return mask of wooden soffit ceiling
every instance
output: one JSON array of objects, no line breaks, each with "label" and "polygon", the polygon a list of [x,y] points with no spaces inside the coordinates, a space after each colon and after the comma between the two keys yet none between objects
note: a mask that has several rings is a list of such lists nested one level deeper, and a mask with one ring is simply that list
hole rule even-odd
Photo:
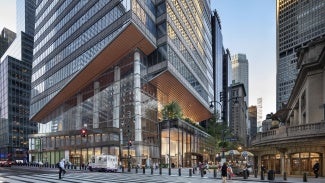
[{"label": "wooden soffit ceiling", "polygon": [[136,49],[139,49],[147,55],[156,49],[155,45],[145,37],[137,27],[131,21],[128,25],[124,25],[125,29],[105,48],[83,69],[55,96],[36,114],[32,117],[31,121],[40,121],[62,104],[68,99],[80,91],[84,87],[88,85],[97,76],[104,72],[109,68],[113,66],[117,61],[130,52]]},{"label": "wooden soffit ceiling", "polygon": [[179,104],[182,109],[183,117],[187,117],[196,122],[198,122],[211,118],[212,116],[211,112],[204,105],[185,87],[184,86],[172,73],[167,70],[157,76],[152,80],[149,82],[154,85],[159,89],[158,91],[158,98],[162,97],[160,96],[159,95],[167,95],[168,101],[169,102],[175,101]]}]

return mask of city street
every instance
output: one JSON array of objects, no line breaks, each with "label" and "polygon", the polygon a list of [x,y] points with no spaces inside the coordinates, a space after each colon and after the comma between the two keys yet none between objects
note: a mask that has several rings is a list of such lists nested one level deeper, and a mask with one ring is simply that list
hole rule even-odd
[{"label": "city street", "polygon": [[[188,169],[184,168],[181,176],[178,175],[177,169],[172,169],[170,177],[168,174],[168,169],[163,169],[162,174],[163,175],[159,175],[159,171],[157,170],[153,172],[153,175],[151,175],[150,169],[146,169],[145,175],[141,170],[136,174],[134,169],[129,173],[120,173],[122,172],[114,173],[94,172],[90,172],[87,170],[67,170],[67,174],[63,177],[62,181],[58,179],[58,169],[54,168],[42,168],[34,167],[18,166],[14,166],[10,168],[0,168],[0,182],[21,183],[21,182],[30,183],[53,182],[51,183],[60,182],[76,182],[80,183],[89,182],[97,183],[104,182],[144,182],[167,183],[184,183],[221,182],[220,175],[218,175],[217,179],[213,179],[213,171],[207,172],[207,174],[203,177],[197,174],[193,174],[190,178]],[[242,177],[234,177],[233,180],[228,180],[227,183],[236,183],[243,182],[250,183],[269,182],[265,176],[265,180],[260,180],[260,177],[255,178],[251,176],[244,180]],[[303,181],[302,177],[288,177],[287,181],[283,181],[283,178],[278,176],[273,182],[299,183]],[[323,178],[316,179],[312,177],[308,177],[308,182],[315,183],[321,183],[325,182],[325,179]]]}]

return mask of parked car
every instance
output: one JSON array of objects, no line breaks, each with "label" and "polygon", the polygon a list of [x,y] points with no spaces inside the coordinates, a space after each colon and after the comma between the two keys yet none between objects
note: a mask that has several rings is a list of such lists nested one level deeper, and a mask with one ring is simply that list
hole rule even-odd
[{"label": "parked car", "polygon": [[11,167],[12,163],[13,165],[12,161],[6,160],[1,160],[0,162],[0,166],[3,167]]}]

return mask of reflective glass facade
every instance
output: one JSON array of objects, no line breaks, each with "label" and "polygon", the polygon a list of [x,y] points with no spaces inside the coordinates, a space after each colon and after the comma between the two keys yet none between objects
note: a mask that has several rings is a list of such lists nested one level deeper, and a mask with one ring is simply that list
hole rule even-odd
[{"label": "reflective glass facade", "polygon": [[295,0],[291,1],[281,0],[277,0],[277,85],[276,83],[277,89],[276,93],[277,101],[277,110],[281,109],[288,101],[298,73],[297,66],[297,60],[296,51],[310,41],[318,37],[324,36],[325,32],[325,19],[323,18],[325,15],[325,2],[316,0]]},{"label": "reflective glass facade", "polygon": [[0,99],[1,103],[0,110],[1,117],[0,118],[1,122],[0,133],[0,159],[19,160],[27,161],[28,157],[27,155],[28,147],[28,135],[30,134],[37,133],[37,124],[29,121],[29,104],[30,90],[31,62],[18,60],[8,56],[0,65]]},{"label": "reflective glass facade", "polygon": [[32,59],[33,55],[33,27],[34,23],[33,20],[35,8],[35,1],[32,0],[27,2],[23,1],[17,1],[17,22],[18,26],[26,26],[26,28],[17,29],[18,33],[16,38],[1,58],[0,69],[0,118],[1,122],[0,133],[0,159],[2,160],[7,159],[13,161],[19,160],[24,162],[28,161],[28,149],[29,145],[28,140],[28,135],[31,134],[37,133],[37,124],[29,120],[30,93],[31,89],[30,84]]},{"label": "reflective glass facade", "polygon": [[205,102],[211,101],[213,96],[213,87],[212,50],[211,19],[211,15],[209,1],[189,1],[181,0],[183,1],[172,0],[170,1],[166,1],[167,21],[166,21],[168,41],[168,60],[172,65],[170,69],[171,70],[175,69],[193,88]]},{"label": "reflective glass facade", "polygon": [[[221,31],[221,24],[219,16],[216,10],[213,12],[212,19],[212,33],[213,63],[214,70],[213,74],[214,78],[214,92],[215,90],[213,101],[223,102],[222,101],[221,97],[223,96],[223,91],[226,95],[227,91],[224,91],[224,89],[228,87],[228,82],[224,79],[228,78],[224,73],[223,68],[224,56],[223,39]],[[214,107],[215,113],[219,115],[220,119],[224,119],[225,114],[221,114],[225,111],[226,105],[222,110],[222,106],[216,103],[213,103]],[[225,88],[224,87],[225,84]]]}]

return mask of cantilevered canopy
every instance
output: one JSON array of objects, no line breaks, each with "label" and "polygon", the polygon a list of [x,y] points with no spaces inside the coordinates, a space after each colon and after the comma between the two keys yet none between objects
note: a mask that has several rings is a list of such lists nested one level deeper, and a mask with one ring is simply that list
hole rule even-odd
[{"label": "cantilevered canopy", "polygon": [[134,23],[129,22],[121,32],[115,39],[114,41],[105,48],[82,70],[55,96],[36,114],[30,119],[37,122],[42,120],[58,107],[84,87],[88,85],[94,78],[107,70],[108,68],[113,66],[117,61],[130,52],[136,49],[140,49],[142,51],[146,54],[150,53],[156,49],[155,45],[144,36]]}]

